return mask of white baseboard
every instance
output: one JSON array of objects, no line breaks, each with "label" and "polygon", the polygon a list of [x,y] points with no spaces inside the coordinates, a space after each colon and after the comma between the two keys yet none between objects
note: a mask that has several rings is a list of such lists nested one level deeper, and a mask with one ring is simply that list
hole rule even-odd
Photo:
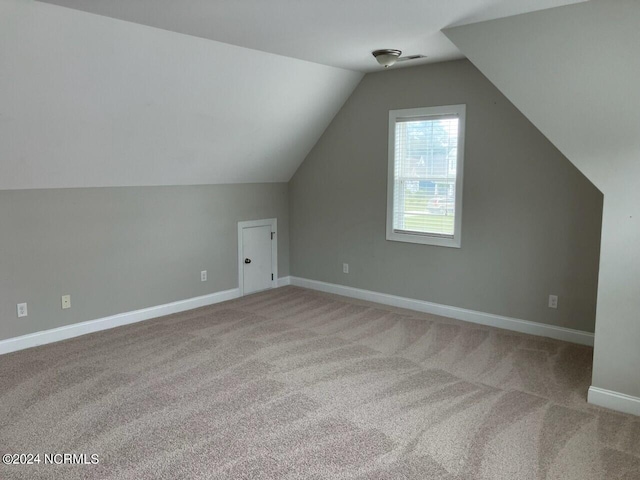
[{"label": "white baseboard", "polygon": [[[469,310],[350,287],[291,276],[278,278],[278,286],[294,285],[321,291],[379,303],[448,317],[475,323],[592,346],[593,342],[593,334],[585,332]],[[239,288],[232,289],[202,296],[83,322],[0,341],[0,355],[24,349],[55,342],[95,332],[218,303],[240,297]]]},{"label": "white baseboard", "polygon": [[597,387],[591,386],[588,392],[588,403],[624,413],[640,416],[640,398]]},{"label": "white baseboard", "polygon": [[552,338],[589,346],[593,346],[595,337],[592,333],[544,324],[460,308],[381,293],[345,286],[291,276],[290,281],[292,285],[383,304],[452,318],[465,321],[524,333]]},{"label": "white baseboard", "polygon": [[147,308],[65,326],[12,338],[0,341],[0,355],[20,350],[63,340],[95,332],[180,312],[218,303],[239,297],[239,288],[228,290]]}]

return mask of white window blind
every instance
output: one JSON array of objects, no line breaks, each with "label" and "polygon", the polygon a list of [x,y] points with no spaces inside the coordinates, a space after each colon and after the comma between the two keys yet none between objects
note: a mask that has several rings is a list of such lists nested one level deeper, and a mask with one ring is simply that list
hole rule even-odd
[{"label": "white window blind", "polygon": [[[460,214],[461,194],[457,190],[461,188],[460,175],[462,153],[461,138],[463,131],[461,124],[464,120],[464,106],[453,106],[449,112],[447,107],[440,107],[391,112],[390,137],[394,141],[390,148],[390,200],[391,226],[393,240],[415,241],[410,238],[398,238],[403,236],[440,238],[440,242],[416,240],[420,243],[433,243],[448,246],[459,246],[459,234],[460,222],[455,220]],[[456,245],[447,245],[446,240],[457,240]],[[404,111],[412,115],[403,115]]]}]

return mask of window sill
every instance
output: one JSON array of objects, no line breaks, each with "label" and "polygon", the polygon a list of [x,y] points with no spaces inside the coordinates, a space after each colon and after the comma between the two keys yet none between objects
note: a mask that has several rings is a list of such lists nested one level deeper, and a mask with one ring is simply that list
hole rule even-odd
[{"label": "window sill", "polygon": [[394,231],[388,231],[386,237],[387,240],[392,241],[429,245],[453,248],[461,248],[460,236],[457,235],[452,238],[448,237],[442,237],[433,235],[421,234],[418,233],[414,234],[401,233]]}]

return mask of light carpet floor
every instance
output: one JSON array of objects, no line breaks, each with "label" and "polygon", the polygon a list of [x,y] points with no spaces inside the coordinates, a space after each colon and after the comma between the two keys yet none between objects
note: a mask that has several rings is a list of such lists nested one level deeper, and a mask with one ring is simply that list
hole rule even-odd
[{"label": "light carpet floor", "polygon": [[1,479],[384,479],[626,479],[640,479],[640,418],[588,406],[585,399],[591,376],[592,348],[480,326],[291,287],[285,287],[225,303],[73,339],[0,357],[0,453],[74,453],[99,454],[97,466],[0,466]]}]

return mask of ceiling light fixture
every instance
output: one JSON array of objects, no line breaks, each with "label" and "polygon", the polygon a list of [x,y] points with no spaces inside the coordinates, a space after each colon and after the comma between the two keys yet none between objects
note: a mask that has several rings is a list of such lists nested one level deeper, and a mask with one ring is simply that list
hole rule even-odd
[{"label": "ceiling light fixture", "polygon": [[378,63],[386,68],[395,64],[398,59],[402,53],[400,50],[394,49],[380,49],[372,52],[372,55],[377,59]]},{"label": "ceiling light fixture", "polygon": [[402,51],[395,49],[382,49],[373,51],[372,54],[375,57],[379,64],[387,68],[393,65],[397,62],[401,62],[414,60],[426,58],[426,56],[420,54],[401,57]]}]

